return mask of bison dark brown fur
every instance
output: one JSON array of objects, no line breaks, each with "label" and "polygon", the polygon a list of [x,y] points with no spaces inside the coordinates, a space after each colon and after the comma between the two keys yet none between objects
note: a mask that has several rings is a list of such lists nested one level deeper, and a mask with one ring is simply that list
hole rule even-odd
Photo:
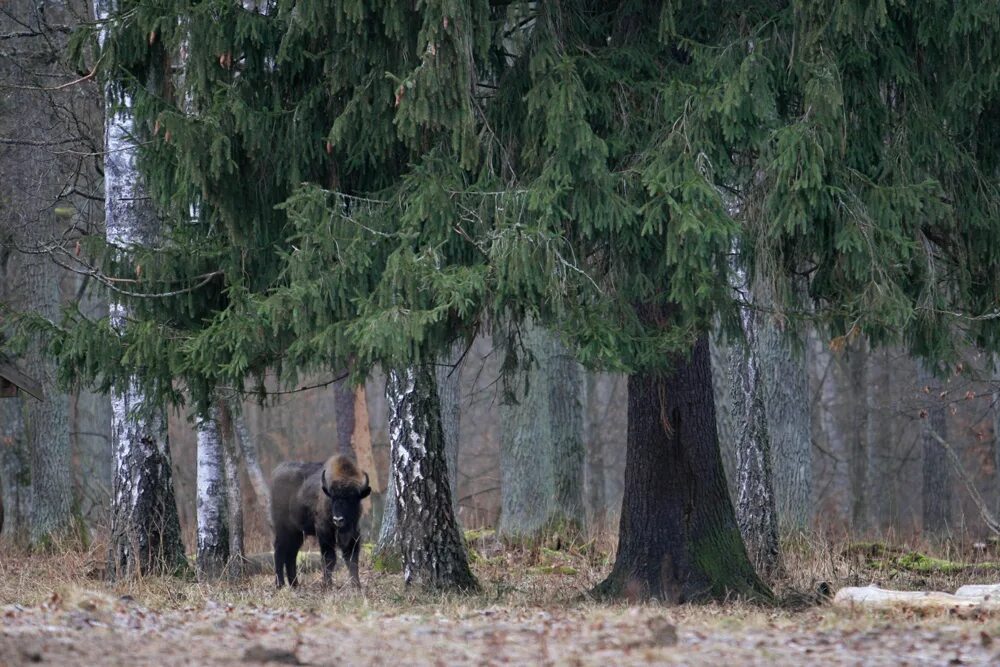
[{"label": "bison dark brown fur", "polygon": [[367,472],[363,477],[352,459],[342,456],[333,456],[324,463],[312,462],[286,462],[277,466],[272,473],[272,516],[274,531],[274,556],[276,583],[279,588],[284,585],[286,572],[290,586],[297,587],[296,558],[306,535],[316,535],[323,558],[323,579],[325,587],[330,585],[336,561],[336,549],[339,548],[347,564],[353,584],[359,587],[358,560],[360,545],[359,521],[361,512],[361,502],[371,491]]}]

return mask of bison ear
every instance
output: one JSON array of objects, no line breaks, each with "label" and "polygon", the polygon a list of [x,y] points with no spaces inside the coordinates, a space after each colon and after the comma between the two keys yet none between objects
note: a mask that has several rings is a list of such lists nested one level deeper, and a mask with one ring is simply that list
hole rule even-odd
[{"label": "bison ear", "polygon": [[371,492],[371,488],[369,482],[369,478],[367,473],[364,473],[365,477],[365,483],[364,487],[360,490],[359,494],[359,498],[363,499],[369,496]]},{"label": "bison ear", "polygon": [[331,494],[327,488],[325,477],[325,467],[321,474],[321,488],[324,494],[328,497],[332,498]]}]

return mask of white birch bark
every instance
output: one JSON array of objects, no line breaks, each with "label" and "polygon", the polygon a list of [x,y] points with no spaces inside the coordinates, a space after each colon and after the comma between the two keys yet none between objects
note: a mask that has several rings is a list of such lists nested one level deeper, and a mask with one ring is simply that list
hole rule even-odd
[{"label": "white birch bark", "polygon": [[441,590],[473,590],[479,587],[469,568],[464,540],[453,513],[451,495],[447,477],[443,431],[434,373],[427,367],[420,366],[400,371],[389,371],[386,392],[391,411],[389,421],[393,483],[395,487],[396,531],[402,557],[404,579],[407,583],[418,582],[429,588]]},{"label": "white birch bark", "polygon": [[199,580],[213,579],[222,575],[229,560],[229,539],[227,527],[226,488],[224,464],[224,449],[218,424],[217,409],[213,408],[207,417],[199,417],[196,424],[197,436],[197,568]]},{"label": "white birch bark", "polygon": [[[112,395],[113,488],[109,561],[109,573],[113,578],[155,571],[173,571],[186,565],[172,483],[166,423],[161,406],[150,406],[134,380]],[[121,108],[113,112],[110,87],[105,88],[106,105],[104,174],[105,180],[105,221],[107,242],[126,254],[131,247],[152,243],[159,233],[157,216],[144,192],[136,164],[135,124],[130,109],[131,100],[125,98]],[[108,306],[111,325],[116,331],[123,332],[129,311],[124,304],[113,302]],[[94,5],[95,18],[100,22],[108,21],[114,9],[114,0],[97,0]],[[99,34],[102,47],[106,37],[106,28]]]}]

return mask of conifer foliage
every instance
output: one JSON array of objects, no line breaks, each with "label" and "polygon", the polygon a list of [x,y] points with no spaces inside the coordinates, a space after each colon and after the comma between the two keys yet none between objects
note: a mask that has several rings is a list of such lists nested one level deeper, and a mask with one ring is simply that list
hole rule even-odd
[{"label": "conifer foliage", "polygon": [[[120,99],[130,96],[144,141],[141,165],[153,198],[172,225],[168,241],[125,265],[103,252],[102,271],[135,280],[134,325],[120,331],[75,320],[54,341],[66,370],[111,386],[134,374],[150,394],[178,400],[179,379],[202,410],[217,385],[241,387],[275,368],[289,381],[305,370],[350,367],[359,378],[375,365],[404,370],[431,363],[454,341],[504,317],[531,317],[563,337],[584,363],[631,372],[630,391],[654,391],[655,401],[630,395],[630,461],[650,462],[649,443],[669,443],[671,460],[653,461],[668,476],[684,475],[670,461],[697,466],[689,483],[627,474],[626,504],[619,561],[604,591],[685,599],[763,591],[748,565],[724,488],[711,412],[675,403],[671,382],[708,383],[702,357],[688,354],[716,312],[731,323],[736,312],[726,276],[731,247],[745,249],[741,265],[770,272],[786,313],[800,312],[788,278],[805,276],[817,316],[838,336],[905,340],[919,353],[945,358],[965,339],[997,347],[1000,330],[992,314],[1000,291],[997,168],[1000,7],[971,0],[931,3],[566,0],[558,3],[440,0],[241,3],[122,0],[98,62]],[[185,67],[166,90],[146,85],[161,54]],[[681,387],[678,395],[711,401],[705,388]],[[700,427],[675,423],[689,413]],[[673,507],[688,501],[711,508]]]}]

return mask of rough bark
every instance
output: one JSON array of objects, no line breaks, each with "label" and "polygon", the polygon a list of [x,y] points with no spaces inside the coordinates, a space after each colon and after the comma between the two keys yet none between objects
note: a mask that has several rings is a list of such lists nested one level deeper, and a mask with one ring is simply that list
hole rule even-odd
[{"label": "rough bark", "polygon": [[[112,395],[112,423],[114,458],[114,474],[108,573],[111,577],[131,576],[139,573],[174,572],[186,566],[172,481],[166,422],[161,406],[148,405],[147,397],[131,381],[123,390]],[[134,245],[151,244],[158,236],[159,221],[143,188],[136,164],[135,125],[127,98],[117,113],[106,112],[104,169],[105,185],[105,221],[107,241],[125,253]],[[108,308],[112,327],[120,331],[126,324],[129,310],[121,303],[114,303]],[[94,5],[95,19],[104,22],[113,10],[113,0],[98,0]]]},{"label": "rough bark", "polygon": [[228,531],[229,542],[228,549],[229,553],[228,574],[235,577],[242,575],[245,558],[245,541],[242,491],[240,477],[240,461],[239,450],[235,440],[231,421],[225,424],[227,428],[222,428],[221,438],[222,442],[226,497],[226,523]]},{"label": "rough bark", "polygon": [[771,312],[775,303],[772,290],[764,281],[756,281],[753,298],[761,309],[754,319],[756,339],[756,348],[770,443],[773,485],[779,528],[782,533],[804,531],[809,527],[812,509],[812,441],[808,375],[806,369],[805,349],[796,350],[788,333]]},{"label": "rough bark", "polygon": [[923,453],[922,470],[922,508],[923,530],[926,535],[937,537],[947,536],[952,526],[951,504],[952,500],[951,465],[946,451],[934,433],[946,441],[948,436],[947,401],[942,396],[942,383],[934,377],[932,368],[925,362],[919,362],[918,375],[923,401],[922,449]]},{"label": "rough bark", "polygon": [[736,420],[736,449],[738,482],[737,521],[751,560],[759,572],[770,577],[780,570],[780,551],[771,462],[770,439],[758,358],[756,354],[756,319],[749,308],[743,308],[741,314],[746,339],[745,344],[730,349],[734,404]]},{"label": "rough bark", "polygon": [[442,426],[444,431],[446,460],[455,517],[459,516],[459,473],[458,464],[460,443],[459,438],[461,419],[461,363],[465,348],[464,341],[457,341],[436,367],[436,378],[441,408]]},{"label": "rough bark", "polygon": [[2,503],[5,509],[5,520],[2,534],[21,544],[26,543],[29,520],[31,471],[28,455],[22,408],[22,397],[16,396],[8,398],[0,398],[0,491],[2,491]]},{"label": "rough bark", "polygon": [[721,456],[729,493],[734,505],[738,496],[738,481],[736,448],[737,436],[737,423],[731,372],[733,351],[731,342],[722,338],[717,334],[710,336],[710,354],[712,371],[713,397],[716,407],[716,424]]},{"label": "rough bark", "polygon": [[548,407],[550,415],[551,450],[554,491],[548,520],[550,524],[571,532],[578,532],[582,529],[584,520],[583,485],[584,468],[583,423],[581,396],[581,367],[568,349],[559,341],[554,339],[551,347],[546,370],[548,390]]},{"label": "rough bark", "polygon": [[391,371],[387,379],[387,394],[391,408],[390,429],[392,471],[396,494],[395,502],[398,539],[402,556],[404,579],[408,584],[416,582],[435,590],[475,590],[479,587],[469,568],[464,540],[454,516],[449,484],[439,400],[433,370],[423,365],[411,369]]},{"label": "rough bark", "polygon": [[224,449],[218,425],[217,410],[213,408],[208,416],[199,418],[197,424],[197,493],[196,508],[197,518],[197,571],[199,581],[215,579],[224,573],[229,560],[229,538],[227,522],[226,487],[224,464]]},{"label": "rough bark", "polygon": [[355,394],[353,386],[346,378],[334,384],[333,390],[334,398],[334,407],[337,437],[336,444],[336,453],[357,459],[351,442],[355,427]]},{"label": "rough bark", "polygon": [[[390,470],[383,502],[383,510],[378,539],[373,555],[377,566],[386,569],[394,569],[391,565],[398,560],[399,552],[399,540],[396,499],[394,476],[390,462]],[[390,403],[390,413],[394,407],[391,402],[394,397],[387,397]]]},{"label": "rough bark", "polygon": [[[672,372],[660,374],[646,373],[629,376],[628,392],[628,440],[624,496],[615,564],[609,576],[596,590],[597,595],[641,600],[653,598],[673,603],[709,599],[722,599],[732,595],[762,598],[770,597],[770,592],[756,574],[745,549],[726,487],[717,437],[707,336],[700,336],[689,355],[675,357]],[[667,317],[667,312],[650,313],[658,319]]]}]

